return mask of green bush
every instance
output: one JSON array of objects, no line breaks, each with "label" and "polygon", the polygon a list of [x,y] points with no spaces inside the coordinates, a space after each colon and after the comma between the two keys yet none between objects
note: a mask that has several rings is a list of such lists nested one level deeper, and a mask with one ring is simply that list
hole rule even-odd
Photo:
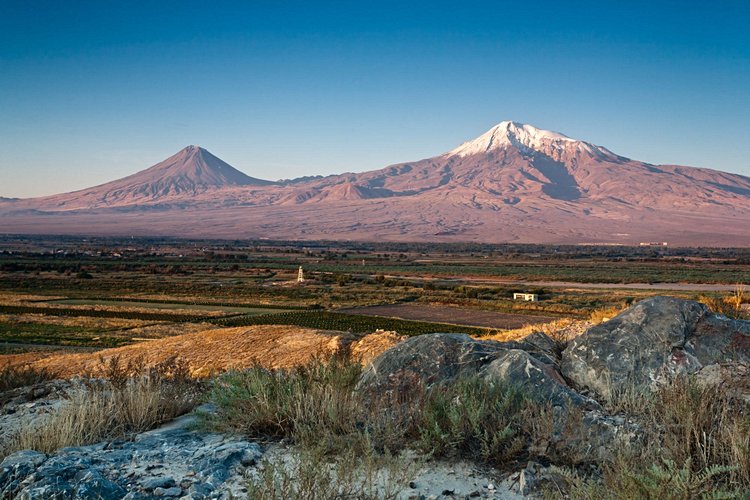
[{"label": "green bush", "polygon": [[399,451],[413,446],[432,456],[464,456],[498,464],[516,456],[522,451],[528,440],[527,423],[529,404],[520,390],[502,385],[490,385],[480,379],[463,379],[451,385],[427,391],[422,387],[413,387],[411,393],[374,399],[354,391],[361,369],[359,365],[336,360],[329,364],[315,363],[307,367],[285,370],[271,371],[258,366],[242,372],[227,373],[214,381],[207,398],[217,406],[217,414],[203,416],[203,424],[217,430],[239,432],[254,438],[282,438],[305,447],[312,446],[334,452],[355,448],[362,454],[374,449],[382,451]]},{"label": "green bush", "polygon": [[500,384],[490,385],[481,380],[472,378],[462,380],[443,388],[434,389],[427,394],[418,419],[419,447],[432,455],[459,455],[476,458],[499,465],[514,457],[524,449],[527,439],[524,429],[528,406],[527,400],[522,392],[516,388]]}]

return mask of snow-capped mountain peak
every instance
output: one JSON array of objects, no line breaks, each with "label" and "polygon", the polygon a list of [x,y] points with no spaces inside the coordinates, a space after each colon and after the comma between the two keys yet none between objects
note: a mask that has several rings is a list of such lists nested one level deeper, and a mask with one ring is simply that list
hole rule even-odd
[{"label": "snow-capped mountain peak", "polygon": [[616,156],[604,148],[582,141],[577,140],[556,132],[537,128],[531,125],[510,121],[503,121],[475,139],[466,142],[445,154],[447,156],[456,156],[463,157],[487,153],[512,146],[526,153],[538,152],[558,157],[563,152],[598,154]]}]

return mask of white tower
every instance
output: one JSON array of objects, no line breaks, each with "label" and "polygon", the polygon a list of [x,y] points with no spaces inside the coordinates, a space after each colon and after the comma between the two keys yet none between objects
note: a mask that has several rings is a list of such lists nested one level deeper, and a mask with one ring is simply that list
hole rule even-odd
[{"label": "white tower", "polygon": [[297,279],[297,283],[302,283],[305,281],[304,276],[303,270],[302,266],[299,266]]}]

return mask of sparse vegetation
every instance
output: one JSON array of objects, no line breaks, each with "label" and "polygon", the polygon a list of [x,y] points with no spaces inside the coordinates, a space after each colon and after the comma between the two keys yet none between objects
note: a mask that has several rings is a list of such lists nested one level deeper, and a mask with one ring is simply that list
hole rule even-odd
[{"label": "sparse vegetation", "polygon": [[102,366],[99,374],[110,378],[89,379],[72,391],[59,409],[43,419],[36,426],[24,428],[0,447],[0,456],[5,456],[17,450],[30,449],[48,453],[67,446],[77,446],[94,443],[106,439],[112,439],[143,431],[183,414],[192,409],[198,400],[197,384],[186,376],[184,365],[174,358],[155,367],[147,368],[135,361],[123,366],[117,359]]},{"label": "sparse vegetation", "polygon": [[505,464],[523,451],[528,436],[530,405],[522,393],[512,387],[492,386],[478,380],[467,379],[443,388],[427,391],[420,387],[412,387],[409,394],[400,394],[397,400],[370,400],[354,390],[360,370],[360,366],[336,359],[330,364],[319,363],[286,371],[272,371],[257,367],[246,371],[219,376],[207,398],[219,407],[216,416],[205,416],[204,425],[210,428],[241,433],[256,438],[284,438],[307,449],[313,448],[326,453],[342,453],[353,449],[360,453],[370,453],[374,450],[399,452],[409,447],[415,447],[430,456],[451,456],[476,458],[498,465]]},{"label": "sparse vegetation", "polygon": [[700,301],[705,304],[713,311],[731,318],[742,319],[747,319],[749,313],[742,307],[749,299],[747,293],[742,285],[738,285],[733,292],[722,296],[714,296],[704,295],[700,296]]},{"label": "sparse vegetation", "polygon": [[224,430],[239,431],[250,436],[264,438],[287,438],[296,443],[310,445],[329,442],[332,450],[343,435],[346,439],[357,432],[357,414],[362,410],[351,392],[361,371],[360,365],[335,358],[331,363],[316,362],[287,371],[266,369],[259,366],[240,372],[232,372],[219,376],[213,383],[207,398],[219,407],[218,417],[208,420],[211,426]]},{"label": "sparse vegetation", "polygon": [[294,454],[290,460],[263,460],[258,477],[248,482],[248,498],[255,500],[328,500],[334,498],[363,498],[396,499],[415,472],[419,469],[420,461],[401,456],[394,456],[389,453],[379,454],[371,450],[364,455],[358,454],[352,449],[346,450],[336,456],[331,456],[314,449],[304,449]]},{"label": "sparse vegetation", "polygon": [[[396,401],[365,401],[353,390],[358,367],[340,363],[318,364],[292,371],[270,371],[258,368],[218,378],[209,397],[220,406],[218,414],[204,423],[213,428],[238,431],[256,438],[284,438],[298,445],[302,451],[340,457],[346,454],[399,453],[410,447],[432,457],[466,457],[502,468],[533,453],[535,443],[547,441],[551,428],[552,409],[530,403],[523,394],[511,387],[493,386],[471,378],[428,391],[416,387]],[[643,449],[636,457],[624,453],[612,463],[598,463],[602,479],[594,479],[573,469],[558,468],[563,487],[575,498],[693,498],[713,492],[731,495],[750,488],[750,431],[744,403],[728,391],[720,393],[686,379],[681,379],[653,393],[629,393],[617,408],[632,411],[645,432]],[[273,481],[266,476],[259,487],[266,491],[286,491],[289,470],[271,466]],[[574,466],[587,463],[585,450],[565,449],[566,455],[547,455],[560,465]],[[578,433],[580,416],[571,410],[565,432]],[[316,479],[334,484],[329,468],[327,474]]]},{"label": "sparse vegetation", "polygon": [[617,305],[601,308],[596,309],[590,313],[589,317],[589,321],[594,324],[598,324],[609,320],[613,318],[627,308],[629,304],[624,303]]},{"label": "sparse vegetation", "polygon": [[[202,242],[191,247],[182,242],[96,240],[96,244],[77,240],[54,241],[55,253],[38,249],[49,243],[20,239],[0,254],[0,342],[7,342],[2,352],[38,359],[25,349],[91,350],[225,326],[290,325],[360,334],[382,329],[406,336],[448,331],[503,341],[542,331],[555,341],[554,356],[584,327],[613,317],[635,301],[659,293],[703,300],[712,310],[733,318],[746,318],[748,298],[744,290],[696,292],[679,282],[730,284],[750,279],[750,255],[744,250],[543,247],[516,245],[305,244],[293,242]],[[611,462],[591,464],[585,449],[543,450],[553,431],[553,408],[533,404],[511,386],[491,386],[472,378],[427,390],[418,384],[382,400],[366,400],[354,388],[362,367],[336,356],[331,363],[321,361],[290,370],[269,370],[258,366],[213,377],[208,399],[219,407],[216,416],[204,415],[204,427],[241,433],[254,439],[282,440],[295,446],[292,461],[265,461],[248,488],[253,498],[390,497],[390,490],[373,493],[374,475],[387,472],[395,485],[403,483],[407,448],[429,457],[469,458],[499,468],[515,468],[530,458],[558,465],[559,480],[551,495],[575,498],[660,498],[731,497],[750,490],[750,421],[740,386],[709,389],[684,379],[654,392],[621,390],[605,403],[610,412],[630,415],[642,427],[644,446],[635,457],[623,452]],[[3,454],[25,446],[44,451],[124,436],[152,427],[192,408],[198,400],[198,386],[187,377],[187,366],[174,358],[147,370],[139,359],[112,358],[85,375],[98,380],[82,384],[58,411],[3,445]],[[481,310],[560,319],[509,331],[465,326]],[[590,289],[534,283],[517,285],[491,279],[513,280],[556,280],[593,283],[674,283],[678,290]],[[385,305],[444,310],[441,317],[411,317],[417,321],[339,312],[345,308]],[[0,391],[45,382],[57,374],[43,370],[18,367],[0,370]],[[533,291],[542,297],[538,304],[512,301],[513,291]],[[570,410],[565,432],[579,432],[582,414]],[[300,287],[293,281],[301,264],[308,280]],[[221,370],[204,361],[205,377]]]},{"label": "sparse vegetation", "polygon": [[[7,366],[0,369],[0,393],[17,388],[30,386],[56,378],[56,374],[50,370],[21,365],[17,366]],[[2,396],[0,396],[0,402],[2,402]]]},{"label": "sparse vegetation", "polygon": [[479,458],[499,467],[507,466],[508,462],[516,458],[526,448],[528,436],[527,418],[531,416],[530,405],[522,392],[515,388],[498,385],[491,385],[477,379],[463,379],[448,387],[430,391],[420,404],[421,410],[417,411],[416,427],[419,434],[418,447],[432,455],[442,456],[449,455]]},{"label": "sparse vegetation", "polygon": [[690,460],[681,466],[670,460],[665,460],[650,465],[620,458],[612,465],[606,466],[603,481],[588,480],[572,470],[555,467],[553,469],[560,481],[555,489],[550,489],[545,492],[545,498],[561,498],[561,488],[565,489],[568,497],[584,500],[619,500],[625,498],[663,500],[722,499],[735,499],[746,498],[746,490],[738,487],[726,486],[722,478],[735,467],[714,465],[696,472]]},{"label": "sparse vegetation", "polygon": [[[702,385],[684,376],[653,392],[639,393],[633,390],[617,398],[612,409],[626,410],[637,418],[644,431],[644,446],[638,455],[623,453],[613,463],[601,464],[602,474],[601,479],[588,479],[572,470],[557,469],[572,498],[598,499],[639,498],[685,500],[695,498],[743,498],[750,489],[750,422],[746,403],[733,389]],[[555,490],[548,494],[556,498]]]}]

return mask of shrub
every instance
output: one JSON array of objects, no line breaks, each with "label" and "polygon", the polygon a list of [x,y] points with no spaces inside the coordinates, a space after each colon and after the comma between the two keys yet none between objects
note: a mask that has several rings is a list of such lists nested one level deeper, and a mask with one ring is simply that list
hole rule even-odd
[{"label": "shrub", "polygon": [[29,366],[6,366],[0,370],[0,392],[2,392],[21,387],[30,386],[56,378],[56,373],[52,371],[42,368],[41,369]]},{"label": "shrub", "polygon": [[737,466],[730,474],[731,479],[750,487],[750,421],[747,415],[747,404],[739,397],[725,388],[703,385],[686,378],[681,378],[655,392],[653,403],[647,406],[646,415],[658,434],[655,439],[660,445],[665,457],[679,464],[689,464],[694,472],[703,471],[715,466]]},{"label": "shrub", "polygon": [[523,432],[525,411],[527,406],[523,393],[516,388],[502,385],[490,385],[478,379],[461,379],[456,383],[446,387],[434,389],[427,394],[416,423],[419,434],[418,446],[433,455],[460,455],[477,458],[499,465],[516,456],[524,449],[527,439]]},{"label": "shrub", "polygon": [[624,391],[611,404],[612,408],[625,410],[636,417],[644,431],[643,449],[636,455],[621,455],[614,463],[604,465],[601,480],[583,479],[571,472],[567,476],[572,498],[657,498],[678,499],[701,498],[739,498],[741,492],[750,490],[750,421],[746,402],[729,388],[704,385],[684,376],[652,392]]},{"label": "shrub", "polygon": [[199,386],[173,375],[172,370],[179,362],[173,360],[170,365],[157,366],[143,373],[121,379],[119,372],[114,379],[94,379],[86,381],[78,388],[70,392],[68,398],[58,410],[43,419],[36,426],[24,428],[10,439],[0,450],[0,457],[25,448],[48,453],[63,447],[91,444],[106,439],[112,439],[147,430],[192,410],[199,399]]},{"label": "shrub", "polygon": [[569,469],[552,468],[563,484],[556,484],[556,488],[545,491],[545,498],[559,498],[561,485],[567,490],[570,498],[593,500],[617,500],[625,498],[663,500],[689,500],[697,498],[725,499],[746,498],[742,490],[735,487],[720,485],[720,479],[733,469],[733,467],[715,465],[696,471],[689,460],[680,466],[668,459],[648,466],[636,465],[634,461],[620,458],[615,463],[605,467],[603,482],[582,478],[579,474]]},{"label": "shrub", "polygon": [[305,447],[315,446],[333,453],[355,448],[364,454],[374,448],[382,452],[402,450],[411,444],[433,456],[456,455],[482,459],[494,463],[501,463],[516,455],[523,449],[527,437],[525,419],[528,403],[519,390],[501,385],[492,386],[478,379],[464,379],[448,386],[426,391],[419,383],[392,397],[370,398],[353,390],[361,370],[360,365],[336,359],[329,364],[317,363],[296,369],[272,371],[257,366],[243,372],[228,373],[216,379],[208,397],[218,408],[216,415],[203,415],[203,425],[219,430],[240,432],[254,438],[282,438]]},{"label": "shrub", "polygon": [[352,393],[362,367],[336,358],[328,364],[318,362],[286,371],[275,371],[256,366],[245,371],[225,373],[214,381],[207,398],[218,407],[217,417],[204,416],[204,423],[217,429],[239,431],[256,438],[288,438],[296,443],[309,444],[328,439],[336,440],[337,436],[349,436],[357,430],[357,418],[360,408]]}]

